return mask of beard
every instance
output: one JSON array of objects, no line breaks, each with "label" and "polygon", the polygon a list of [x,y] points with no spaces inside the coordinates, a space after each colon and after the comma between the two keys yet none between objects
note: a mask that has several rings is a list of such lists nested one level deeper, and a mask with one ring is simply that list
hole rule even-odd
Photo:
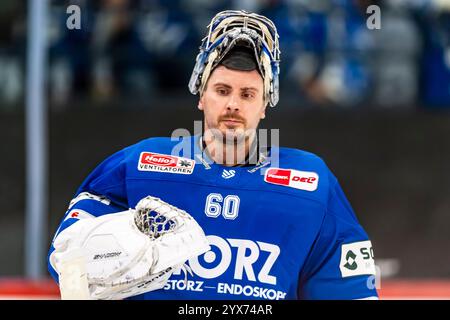
[{"label": "beard", "polygon": [[229,129],[228,128],[222,131],[221,130],[222,136],[223,137],[215,137],[219,140],[221,138],[223,144],[240,144],[245,142],[248,138],[244,129],[243,128]]},{"label": "beard", "polygon": [[[237,114],[227,113],[229,114],[223,115],[218,117],[215,123],[207,126],[205,125],[208,129],[204,132],[204,136],[208,142],[213,140],[229,147],[247,143],[252,140],[256,135],[256,129],[247,129],[247,123],[246,119],[241,116]],[[225,121],[235,121],[235,124],[225,123]]]},{"label": "beard", "polygon": [[[232,163],[243,164],[245,163],[249,147],[256,137],[257,129],[246,129],[246,121],[236,117],[219,117],[217,123],[212,126],[205,125],[208,129],[205,130],[203,136],[203,140],[206,145],[212,144],[211,154],[217,163]],[[232,122],[226,123],[222,121],[236,121],[236,125]]]},{"label": "beard", "polygon": [[[223,144],[237,144],[244,143],[248,138],[246,130],[246,123],[245,119],[240,116],[236,115],[227,115],[219,117],[218,122],[217,128],[221,135],[217,134],[216,133],[215,137],[217,141],[222,141]],[[230,126],[223,122],[228,120],[238,121],[236,125]]]}]

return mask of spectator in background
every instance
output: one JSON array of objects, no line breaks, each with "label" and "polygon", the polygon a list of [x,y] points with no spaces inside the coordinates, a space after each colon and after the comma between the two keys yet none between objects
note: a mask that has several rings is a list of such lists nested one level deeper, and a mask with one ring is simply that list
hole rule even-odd
[{"label": "spectator in background", "polygon": [[316,78],[320,71],[325,52],[327,38],[326,29],[327,25],[326,16],[330,8],[330,2],[327,0],[319,0],[312,2],[297,0],[288,0],[286,1],[271,1],[261,12],[271,18],[278,27],[280,38],[280,46],[283,53],[283,61],[280,82],[286,93],[285,98],[291,97],[298,103],[300,97],[302,106],[312,102],[318,103],[323,101],[323,94]]},{"label": "spectator in background", "polygon": [[[197,52],[196,40],[199,36],[198,31],[194,23],[196,16],[189,15],[189,7],[187,3],[180,0],[175,0],[169,1],[157,0],[141,9],[142,14],[139,19],[138,24],[139,35],[147,51],[151,53],[152,65],[152,70],[157,77],[155,82],[159,91],[173,93],[180,90],[185,91],[186,84],[189,80],[188,75],[192,67],[192,61],[190,57],[195,56]],[[183,73],[185,76],[178,76]]]},{"label": "spectator in background", "polygon": [[23,95],[24,89],[24,69],[23,67],[25,59],[26,26],[25,21],[24,5],[17,1],[8,0],[2,2],[0,6],[0,97],[0,110],[12,109],[16,107]]},{"label": "spectator in background", "polygon": [[[214,1],[206,0],[180,0],[180,4],[190,18],[193,24],[195,29],[195,33],[200,37],[205,33],[206,27],[209,23],[212,17],[216,12],[225,10],[230,9],[231,0],[218,0]],[[255,0],[263,2],[268,0]]]},{"label": "spectator in background", "polygon": [[444,6],[445,2],[439,3],[435,2],[428,6],[425,14],[420,15],[421,26],[424,34],[424,50],[422,58],[422,81],[421,100],[423,104],[428,107],[450,107],[450,3]]},{"label": "spectator in background", "polygon": [[[90,88],[92,88],[91,73],[93,66],[91,54],[92,22],[94,20],[93,9],[86,0],[81,0],[77,1],[66,1],[55,4],[50,7],[49,17],[50,22],[48,28],[50,39],[49,55],[50,55],[49,77],[50,85],[50,97],[53,107],[59,109],[66,107],[69,100],[75,96],[78,98],[85,98],[89,96]],[[68,16],[66,12],[67,7],[72,4],[76,4],[83,9],[81,16],[81,24],[80,29],[68,29],[66,24]]]},{"label": "spectator in background", "polygon": [[95,60],[94,77],[94,96],[101,99],[113,99],[123,96],[132,96],[136,98],[144,96],[150,96],[153,88],[152,80],[151,67],[152,58],[139,35],[135,18],[137,17],[137,10],[135,2],[126,0],[102,0],[100,5],[96,20],[93,38],[93,44]]},{"label": "spectator in background", "polygon": [[[289,59],[288,82],[298,85],[299,94],[314,105],[352,107],[367,105],[390,106],[410,106],[414,104],[417,95],[418,75],[417,65],[420,45],[420,38],[418,30],[409,12],[408,7],[397,5],[392,1],[352,0],[324,0],[306,4],[301,0],[291,0],[285,2],[284,8],[277,11],[282,14],[279,20],[287,22],[281,25],[287,27],[280,31],[291,35],[282,46],[286,51],[294,53]],[[373,4],[382,6],[382,25],[380,30],[369,30],[366,23],[368,16],[366,9]]]},{"label": "spectator in background", "polygon": [[327,40],[327,47],[324,65],[318,80],[322,87],[328,104],[333,104],[345,107],[355,107],[369,102],[369,95],[374,84],[373,74],[371,68],[371,58],[373,58],[374,42],[374,31],[368,29],[366,23],[367,19],[366,10],[367,6],[374,3],[374,1],[366,0],[334,0],[332,8],[328,16]]},{"label": "spectator in background", "polygon": [[298,27],[306,34],[301,38],[305,49],[293,59],[293,63],[291,77],[297,80],[301,92],[311,104],[321,106],[328,106],[333,105],[351,107],[359,105],[367,101],[373,79],[371,75],[370,64],[370,58],[373,48],[373,36],[367,28],[365,10],[368,1],[332,0],[328,1],[321,1],[313,6],[308,6],[306,14],[311,22],[308,28]]},{"label": "spectator in background", "polygon": [[284,76],[281,80],[286,90],[290,90],[292,98],[298,103],[300,97],[303,105],[312,105],[327,106],[331,105],[346,106],[355,106],[367,101],[371,86],[373,81],[370,68],[370,55],[373,54],[374,37],[367,28],[365,10],[370,1],[328,0],[320,0],[312,2],[300,0],[273,1],[264,13],[273,18],[279,27],[282,40],[281,49],[285,54],[286,68]]},{"label": "spectator in background", "polygon": [[417,103],[419,80],[419,60],[421,52],[422,41],[420,31],[414,18],[410,7],[404,3],[393,1],[385,1],[382,10],[382,24],[380,30],[374,30],[375,42],[375,54],[373,60],[371,61],[375,85],[371,99],[374,104],[380,107],[384,107],[397,108],[401,107],[412,108],[416,107]]},{"label": "spectator in background", "polygon": [[[90,97],[111,102],[118,98],[147,100],[159,94],[185,92],[186,77],[173,77],[174,73],[188,75],[193,63],[189,58],[197,53],[196,41],[205,31],[205,26],[215,12],[227,9],[245,9],[266,15],[278,25],[283,59],[280,82],[285,89],[284,102],[291,105],[358,107],[368,105],[387,107],[415,106],[417,101],[433,106],[450,105],[450,2],[439,0],[408,1],[404,0],[249,0],[242,1],[222,0],[212,2],[205,0],[109,0],[89,1],[85,0],[55,1],[51,2],[49,27],[50,47],[49,89],[54,107],[64,107],[71,98],[83,99]],[[23,94],[24,82],[26,19],[25,5],[8,0],[0,4],[0,65],[0,98],[3,108],[17,103]],[[368,16],[365,9],[372,4],[381,5],[381,30],[368,30],[366,23]],[[82,10],[80,30],[68,30],[66,7],[72,4],[79,5]]]}]

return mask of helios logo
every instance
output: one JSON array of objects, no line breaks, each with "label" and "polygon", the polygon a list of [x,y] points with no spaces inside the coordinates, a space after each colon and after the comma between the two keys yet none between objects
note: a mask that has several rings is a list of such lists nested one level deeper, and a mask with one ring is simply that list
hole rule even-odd
[{"label": "helios logo", "polygon": [[141,163],[157,165],[165,166],[169,166],[173,167],[176,166],[177,162],[177,158],[170,156],[161,155],[157,154],[149,153],[143,153],[141,157]]},{"label": "helios logo", "polygon": [[148,171],[169,173],[182,174],[192,174],[195,166],[195,160],[187,158],[171,156],[171,155],[160,154],[149,152],[142,152],[140,155],[137,169],[140,171]]}]

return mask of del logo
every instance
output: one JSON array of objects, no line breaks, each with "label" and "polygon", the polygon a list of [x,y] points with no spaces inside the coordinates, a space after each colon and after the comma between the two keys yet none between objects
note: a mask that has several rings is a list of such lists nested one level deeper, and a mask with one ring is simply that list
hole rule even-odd
[{"label": "del logo", "polygon": [[298,171],[291,169],[269,168],[265,173],[264,181],[273,184],[285,186],[290,187],[297,189],[309,191],[314,191],[317,189],[319,177],[315,172]]},{"label": "del logo", "polygon": [[185,158],[162,154],[153,153],[149,152],[142,152],[139,159],[138,168],[139,171],[150,171],[171,173],[182,174],[192,174],[195,165],[195,161],[191,159]]}]

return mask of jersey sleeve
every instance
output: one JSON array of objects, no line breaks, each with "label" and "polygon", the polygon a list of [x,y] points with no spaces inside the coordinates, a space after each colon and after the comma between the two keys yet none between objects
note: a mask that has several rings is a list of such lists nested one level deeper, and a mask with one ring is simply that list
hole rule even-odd
[{"label": "jersey sleeve", "polygon": [[107,214],[128,210],[128,202],[126,194],[126,187],[125,172],[126,168],[125,161],[127,149],[123,149],[108,158],[92,171],[79,188],[71,201],[57,230],[53,238],[47,258],[48,270],[52,277],[58,282],[58,275],[51,263],[50,257],[54,250],[53,243],[58,234],[81,219],[86,219],[93,218]]},{"label": "jersey sleeve", "polygon": [[326,209],[320,230],[299,277],[298,299],[331,299],[335,300],[354,299],[371,299],[378,298],[375,281],[375,267],[372,246],[367,234],[357,219],[337,180],[333,176],[334,182],[331,188]]}]

